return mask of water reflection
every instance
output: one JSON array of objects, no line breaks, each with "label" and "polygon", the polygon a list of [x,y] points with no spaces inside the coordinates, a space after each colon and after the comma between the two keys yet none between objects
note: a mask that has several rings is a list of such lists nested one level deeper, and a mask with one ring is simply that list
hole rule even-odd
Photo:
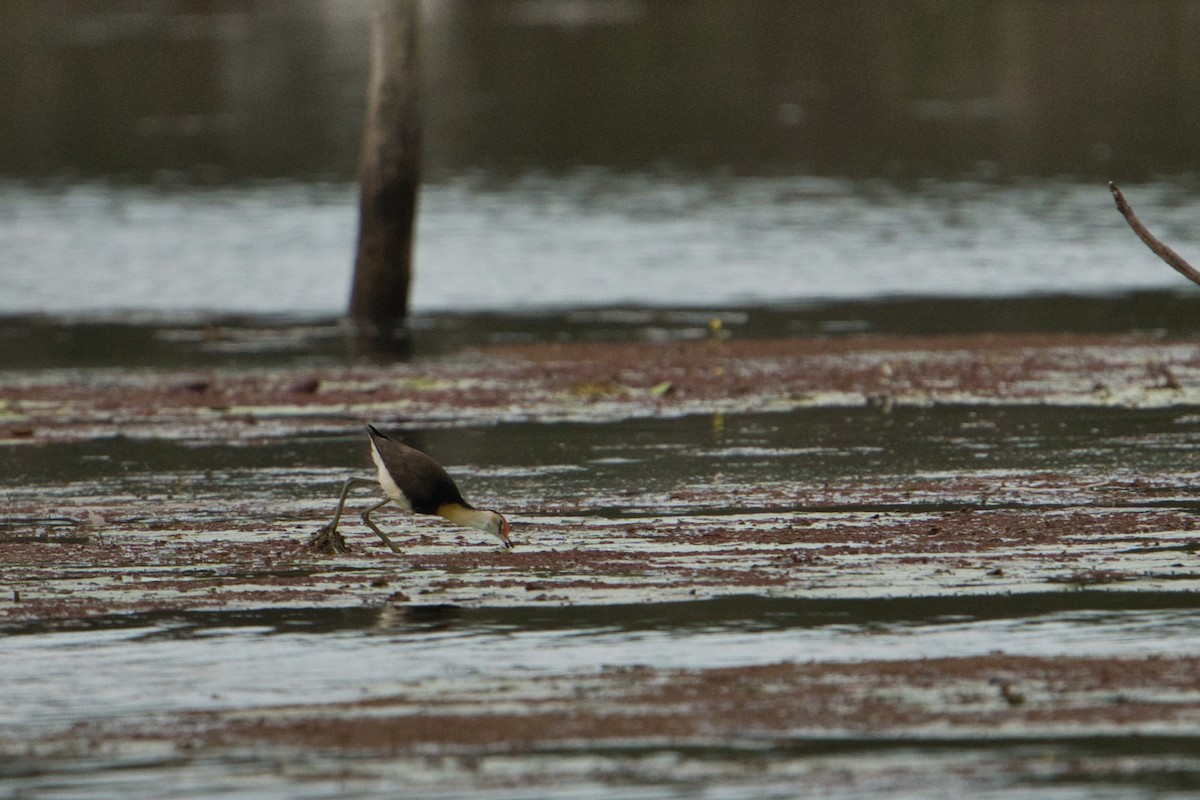
[{"label": "water reflection", "polygon": [[[594,164],[638,168],[664,160],[693,167],[851,175],[1076,174],[1128,179],[1195,169],[1200,152],[1194,97],[1200,80],[1200,19],[1189,0],[1094,0],[933,3],[922,1],[835,3],[812,0],[684,0],[427,0],[428,157],[433,170]],[[233,4],[78,3],[17,0],[0,5],[0,92],[8,112],[0,119],[0,174],[43,175],[72,170],[101,174],[177,169],[221,179],[245,176],[353,176],[366,66],[367,0],[327,0],[296,4],[262,0]]]},{"label": "water reflection", "polygon": [[156,611],[2,624],[0,634],[7,636],[35,636],[88,633],[139,642],[190,641],[209,637],[314,636],[355,633],[419,639],[453,629],[458,635],[487,637],[519,632],[562,635],[572,637],[659,632],[680,636],[722,632],[742,633],[852,628],[856,630],[936,628],[986,622],[1012,624],[1063,619],[1086,625],[1121,618],[1150,620],[1164,629],[1175,616],[1195,613],[1189,592],[1159,591],[1082,590],[984,595],[866,598],[818,598],[730,595],[691,601],[593,605],[464,607],[451,604],[401,604],[366,607],[271,607],[225,611]]}]

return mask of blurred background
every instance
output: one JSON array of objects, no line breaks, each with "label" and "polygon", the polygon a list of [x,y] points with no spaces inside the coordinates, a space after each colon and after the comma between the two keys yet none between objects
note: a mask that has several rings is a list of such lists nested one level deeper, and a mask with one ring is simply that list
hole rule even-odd
[{"label": "blurred background", "polygon": [[[1020,296],[1190,290],[1133,237],[1113,207],[1105,181],[1118,180],[1150,227],[1187,254],[1200,223],[1200,3],[1195,0],[560,0],[426,0],[426,177],[418,228],[414,311],[490,311],[617,306],[745,306],[901,296]],[[338,315],[348,299],[357,216],[355,177],[367,66],[370,0],[2,0],[0,15],[0,314],[70,314],[132,310]]]}]

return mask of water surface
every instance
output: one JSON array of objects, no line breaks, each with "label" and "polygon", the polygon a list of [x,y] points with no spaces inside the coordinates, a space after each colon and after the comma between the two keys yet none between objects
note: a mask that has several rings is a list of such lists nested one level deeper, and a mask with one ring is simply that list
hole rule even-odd
[{"label": "water surface", "polygon": [[[1102,183],[1049,180],[1013,185],[937,182],[914,189],[837,179],[627,175],[584,171],[528,177],[496,185],[466,177],[425,186],[420,213],[412,307],[415,312],[519,312],[585,306],[728,307],[921,296],[991,298],[1064,294],[1098,295],[1183,288],[1182,279],[1155,259],[1129,231]],[[335,315],[343,313],[348,297],[356,228],[356,191],[350,184],[271,184],[206,188],[71,183],[51,188],[11,181],[0,183],[0,314],[75,314],[123,311]],[[1145,221],[1186,254],[1200,218],[1200,199],[1166,183],[1125,187]]]}]

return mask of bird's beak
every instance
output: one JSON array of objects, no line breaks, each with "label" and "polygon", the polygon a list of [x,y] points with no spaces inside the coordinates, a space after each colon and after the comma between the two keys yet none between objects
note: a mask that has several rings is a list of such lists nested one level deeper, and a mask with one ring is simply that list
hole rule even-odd
[{"label": "bird's beak", "polygon": [[500,527],[499,535],[506,549],[512,549],[514,545],[510,537],[510,527],[506,518],[502,518],[501,529]]}]

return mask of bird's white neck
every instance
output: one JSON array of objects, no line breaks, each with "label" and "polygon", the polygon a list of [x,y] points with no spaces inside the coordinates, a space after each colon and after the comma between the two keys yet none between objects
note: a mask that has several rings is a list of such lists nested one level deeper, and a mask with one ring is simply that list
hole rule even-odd
[{"label": "bird's white neck", "polygon": [[438,507],[437,514],[454,523],[463,526],[487,531],[491,529],[494,512],[466,507],[457,503],[448,503]]}]

